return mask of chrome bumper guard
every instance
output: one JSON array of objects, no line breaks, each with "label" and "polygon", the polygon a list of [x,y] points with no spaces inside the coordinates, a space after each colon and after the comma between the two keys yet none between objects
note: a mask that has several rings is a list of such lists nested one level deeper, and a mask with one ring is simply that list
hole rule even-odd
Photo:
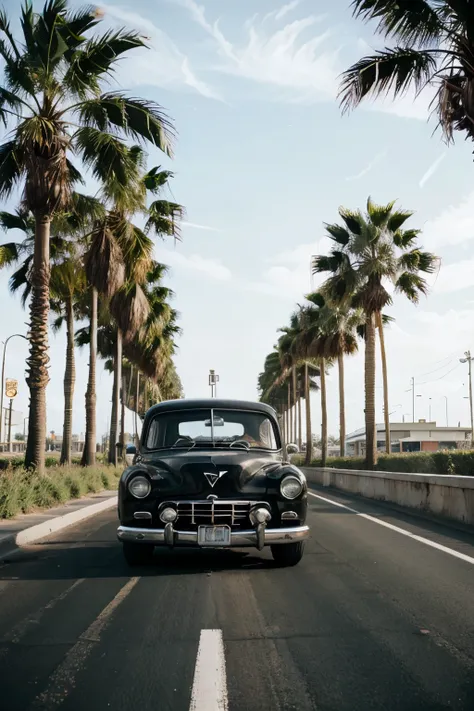
[{"label": "chrome bumper guard", "polygon": [[[234,547],[238,548],[253,547],[261,550],[264,546],[273,545],[282,545],[304,540],[309,537],[309,526],[288,527],[276,529],[268,528],[261,524],[255,529],[236,531],[231,531],[231,539],[230,546],[224,546],[225,548]],[[175,530],[172,523],[167,523],[164,529],[151,529],[119,526],[117,530],[117,536],[120,541],[152,544],[158,546],[162,545],[175,546],[186,546],[205,547],[198,545],[198,531],[183,531]],[[215,547],[223,547],[216,545]]]}]

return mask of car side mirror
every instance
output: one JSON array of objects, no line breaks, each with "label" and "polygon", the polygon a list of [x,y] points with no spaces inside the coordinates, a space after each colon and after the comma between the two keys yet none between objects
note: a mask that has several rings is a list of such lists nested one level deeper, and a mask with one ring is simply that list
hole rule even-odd
[{"label": "car side mirror", "polygon": [[133,445],[129,445],[128,447],[127,445],[126,453],[135,455],[137,452],[137,450],[135,446]]},{"label": "car side mirror", "polygon": [[287,452],[288,455],[297,454],[299,451],[298,447],[296,444],[292,443],[288,444],[287,444],[286,448]]}]

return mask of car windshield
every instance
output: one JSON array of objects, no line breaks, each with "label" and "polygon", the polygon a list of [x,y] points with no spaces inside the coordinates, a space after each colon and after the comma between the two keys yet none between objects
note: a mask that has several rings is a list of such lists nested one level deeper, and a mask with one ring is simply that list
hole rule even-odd
[{"label": "car windshield", "polygon": [[192,410],[180,410],[157,415],[150,424],[146,439],[146,447],[150,450],[169,448],[183,449],[195,447],[229,448],[236,449],[252,449],[256,448],[276,451],[279,447],[279,437],[272,420],[264,413],[240,410],[226,410],[194,409]]}]

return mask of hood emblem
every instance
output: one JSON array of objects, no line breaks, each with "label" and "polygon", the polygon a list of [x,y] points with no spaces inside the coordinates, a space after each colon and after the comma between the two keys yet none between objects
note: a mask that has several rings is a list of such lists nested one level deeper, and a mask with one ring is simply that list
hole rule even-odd
[{"label": "hood emblem", "polygon": [[212,489],[220,478],[227,473],[227,469],[226,471],[222,471],[218,473],[214,473],[204,472],[204,475]]}]

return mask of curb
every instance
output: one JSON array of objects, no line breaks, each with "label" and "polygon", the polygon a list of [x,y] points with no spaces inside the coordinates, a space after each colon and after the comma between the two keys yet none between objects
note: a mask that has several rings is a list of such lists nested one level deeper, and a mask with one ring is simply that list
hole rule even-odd
[{"label": "curb", "polygon": [[85,506],[75,511],[59,516],[53,518],[25,529],[3,539],[0,544],[0,560],[6,556],[14,553],[20,548],[41,539],[81,521],[117,506],[117,497],[113,496],[105,501]]}]

